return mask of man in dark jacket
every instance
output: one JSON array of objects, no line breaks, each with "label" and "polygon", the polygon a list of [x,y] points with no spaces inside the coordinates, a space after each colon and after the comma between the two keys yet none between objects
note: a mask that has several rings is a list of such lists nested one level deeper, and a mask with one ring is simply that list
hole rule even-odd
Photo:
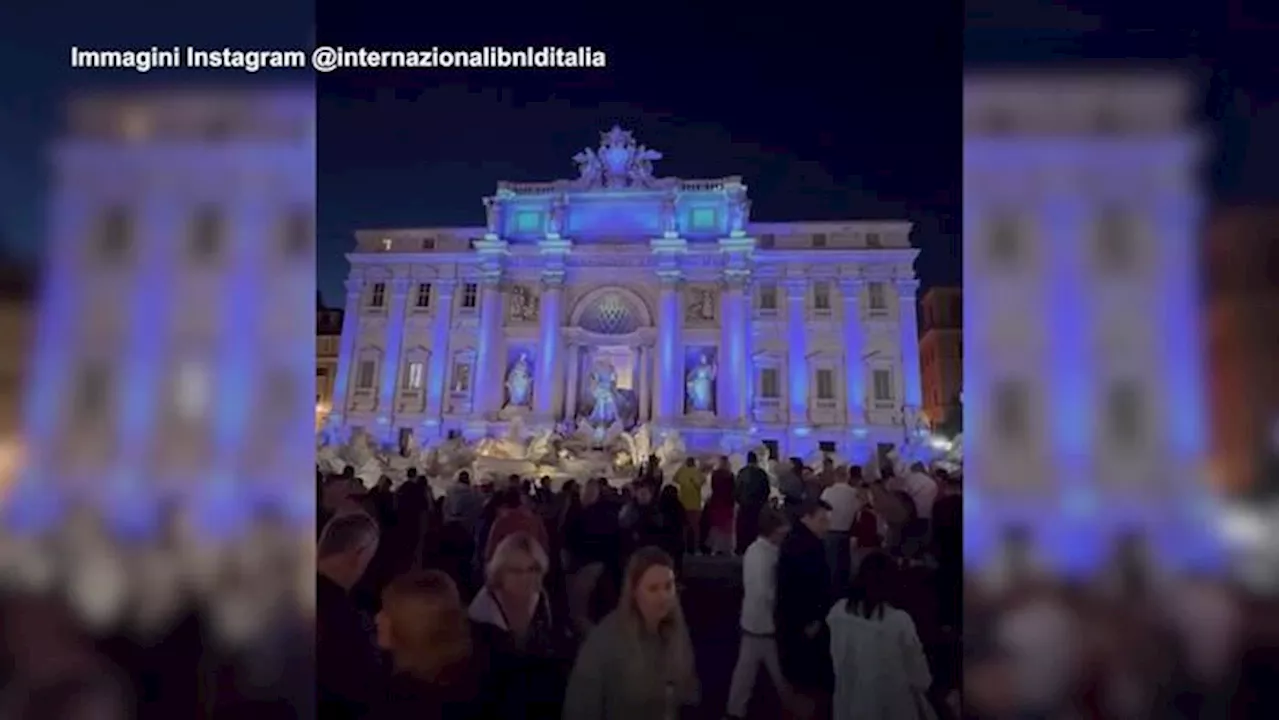
[{"label": "man in dark jacket", "polygon": [[747,463],[738,473],[735,485],[735,501],[738,506],[735,531],[736,539],[736,553],[741,556],[758,535],[759,518],[770,498],[770,484],[768,476],[760,466],[757,455],[753,452],[749,452],[746,459]]},{"label": "man in dark jacket", "polygon": [[781,545],[777,570],[777,590],[775,612],[775,627],[782,672],[798,693],[816,703],[820,703],[835,686],[829,651],[829,640],[825,620],[833,602],[830,579],[823,539],[828,529],[830,506],[820,500],[806,499],[794,507],[794,514],[798,519]]},{"label": "man in dark jacket", "polygon": [[362,576],[378,547],[380,530],[372,518],[362,512],[349,512],[333,518],[323,531],[317,548],[316,673],[318,716],[335,720],[364,717],[382,697],[385,679],[378,651],[366,620],[349,597],[349,592]]}]

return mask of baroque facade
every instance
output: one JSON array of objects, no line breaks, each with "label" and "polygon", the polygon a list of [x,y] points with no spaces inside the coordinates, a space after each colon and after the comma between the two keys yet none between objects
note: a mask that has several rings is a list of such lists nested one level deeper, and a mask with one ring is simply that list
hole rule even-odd
[{"label": "baroque facade", "polygon": [[351,263],[331,422],[340,431],[367,430],[386,442],[430,442],[454,433],[471,439],[500,433],[518,417],[527,428],[552,424],[633,426],[642,423],[679,431],[690,448],[707,451],[764,443],[781,456],[808,454],[818,449],[860,455],[898,443],[918,427],[921,402],[914,261],[909,222],[751,223],[747,190],[741,179],[685,180],[654,177],[651,163],[661,157],[616,127],[576,157],[580,178],[544,183],[503,183],[484,202],[488,217],[485,227],[360,230]]},{"label": "baroque facade", "polygon": [[923,412],[933,428],[947,422],[949,413],[954,413],[958,407],[963,386],[963,326],[962,289],[957,287],[933,287],[921,297],[920,308],[922,323],[920,343],[923,401]]}]

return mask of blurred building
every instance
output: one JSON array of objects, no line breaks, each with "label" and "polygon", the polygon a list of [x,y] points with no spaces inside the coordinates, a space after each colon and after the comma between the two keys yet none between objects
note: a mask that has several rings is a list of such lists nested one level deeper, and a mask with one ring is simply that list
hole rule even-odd
[{"label": "blurred building", "polygon": [[[309,90],[234,91],[173,89],[83,96],[70,103],[65,136],[54,146],[46,302],[41,305],[26,423],[30,444],[28,487],[71,492],[87,500],[111,501],[120,522],[139,523],[151,510],[150,498],[211,487],[209,478],[233,479],[250,496],[281,494],[314,449],[311,416],[315,340],[310,324],[296,321],[311,314],[314,300],[314,94]],[[28,499],[31,507],[50,508],[49,501]],[[117,507],[126,487],[130,509]]]},{"label": "blurred building", "polygon": [[936,429],[947,421],[949,413],[954,413],[959,407],[962,388],[963,323],[962,289],[955,287],[936,287],[924,292],[919,308],[922,330],[919,344],[923,394],[923,411],[932,427]]},{"label": "blurred building", "polygon": [[1276,489],[1274,462],[1277,439],[1277,346],[1270,326],[1277,321],[1277,208],[1250,206],[1225,208],[1215,213],[1209,222],[1204,242],[1205,306],[1213,478],[1217,485],[1232,494],[1257,493],[1274,496]]},{"label": "blurred building", "polygon": [[35,276],[33,270],[0,260],[0,335],[4,348],[0,355],[0,497],[11,481],[17,467],[23,444],[20,435],[22,424],[22,400],[26,394],[28,365],[34,324]]},{"label": "blurred building", "polygon": [[1196,182],[1202,155],[1200,139],[1189,123],[1194,89],[1179,76],[1109,72],[1090,75],[996,74],[966,80],[964,114],[965,407],[966,553],[976,563],[995,558],[1008,527],[1025,527],[1040,562],[1059,572],[1091,572],[1111,557],[1117,538],[1139,530],[1168,564],[1214,563],[1214,542],[1202,518],[1209,509],[1204,490],[1205,442],[1197,253],[1201,203]]},{"label": "blurred building", "polygon": [[325,307],[322,299],[317,295],[316,324],[316,402],[317,428],[321,425],[327,417],[332,406],[334,383],[337,369],[343,320],[343,310]]}]

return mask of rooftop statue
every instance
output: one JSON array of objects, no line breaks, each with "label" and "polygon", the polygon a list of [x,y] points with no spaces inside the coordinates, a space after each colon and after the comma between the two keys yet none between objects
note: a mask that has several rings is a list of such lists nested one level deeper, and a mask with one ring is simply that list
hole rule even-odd
[{"label": "rooftop statue", "polygon": [[636,143],[631,132],[623,130],[615,125],[610,131],[601,134],[600,147],[595,150],[587,148],[573,157],[580,174],[576,184],[582,189],[606,189],[638,188],[645,189],[662,187],[665,183],[654,177],[652,163],[663,158],[661,153]]}]

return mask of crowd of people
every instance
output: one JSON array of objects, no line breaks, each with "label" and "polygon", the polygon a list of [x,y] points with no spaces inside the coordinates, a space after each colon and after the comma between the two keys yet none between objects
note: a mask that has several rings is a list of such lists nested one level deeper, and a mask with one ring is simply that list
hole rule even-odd
[{"label": "crowd of people", "polygon": [[[442,498],[414,470],[396,487],[386,478],[368,491],[350,474],[318,478],[317,686],[321,718],[564,718],[568,720],[651,720],[749,717],[759,677],[767,676],[784,715],[800,718],[944,718],[957,715],[958,622],[961,580],[959,484],[945,473],[915,465],[901,478],[887,465],[872,479],[859,468],[806,467],[797,458],[772,479],[751,454],[736,474],[725,457],[709,468],[692,459],[666,479],[653,457],[626,487],[616,488],[602,478],[566,482],[554,493],[549,478],[476,481],[463,471]],[[741,562],[740,642],[726,697],[712,701],[698,677],[708,662],[684,619],[692,562],[731,563]]]}]

